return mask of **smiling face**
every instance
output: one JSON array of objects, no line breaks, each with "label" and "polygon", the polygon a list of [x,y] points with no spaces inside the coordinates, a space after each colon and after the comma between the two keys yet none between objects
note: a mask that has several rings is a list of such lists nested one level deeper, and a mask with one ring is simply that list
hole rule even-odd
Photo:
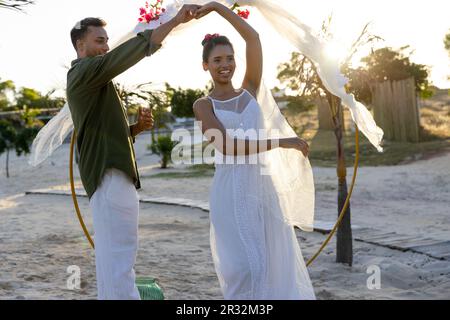
[{"label": "smiling face", "polygon": [[203,62],[203,67],[205,71],[209,71],[214,82],[222,84],[226,84],[231,82],[233,76],[235,71],[236,65],[234,57],[234,52],[233,48],[229,45],[224,45],[220,44],[215,46],[210,53],[207,62]]},{"label": "smiling face", "polygon": [[106,54],[109,50],[108,40],[109,40],[106,30],[102,27],[89,26],[88,30],[84,36],[76,42],[77,51],[79,58],[92,57]]}]

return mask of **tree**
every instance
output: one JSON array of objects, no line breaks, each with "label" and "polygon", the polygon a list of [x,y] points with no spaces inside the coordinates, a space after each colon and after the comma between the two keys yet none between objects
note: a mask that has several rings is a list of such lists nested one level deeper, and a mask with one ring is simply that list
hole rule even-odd
[{"label": "tree", "polygon": [[446,49],[449,53],[450,55],[450,30],[448,34],[447,33],[444,39],[444,45]]},{"label": "tree", "polygon": [[[156,144],[155,133],[155,129],[164,128],[168,122],[173,121],[171,113],[168,111],[170,104],[169,97],[166,90],[162,90],[155,87],[155,86],[152,82],[140,84],[130,90],[125,90],[122,86],[122,89],[118,91],[123,103],[131,108],[132,107],[147,106],[152,109],[152,112],[154,120],[153,128],[151,129],[152,145]],[[154,153],[155,150],[151,149]]]},{"label": "tree", "polygon": [[[331,112],[336,140],[337,165],[338,185],[338,195],[337,199],[339,215],[344,205],[348,192],[346,178],[346,167],[343,142],[343,116],[341,100],[332,94],[326,89],[318,75],[315,64],[306,56],[297,52],[293,52],[290,61],[279,66],[278,79],[289,88],[299,93],[299,97],[305,97],[314,99],[316,97],[325,96]],[[345,215],[337,231],[336,262],[352,265],[353,259],[350,203],[345,211]],[[352,57],[363,47],[381,39],[380,37],[373,35],[368,32],[368,28],[369,24],[366,24],[359,36],[353,43],[346,58],[341,62],[341,69],[344,70],[349,67]],[[332,18],[331,16],[322,24],[322,37],[325,39],[331,39],[330,27]]]},{"label": "tree", "polygon": [[193,106],[194,102],[205,95],[205,93],[203,90],[187,89],[182,89],[180,88],[176,89],[167,84],[167,88],[166,90],[168,94],[171,107],[171,111],[174,116],[179,117],[194,117]]},{"label": "tree", "polygon": [[6,175],[8,179],[9,177],[9,153],[11,149],[14,149],[16,140],[17,134],[16,130],[12,123],[6,120],[2,119],[1,121],[0,119],[0,155],[6,152]]},{"label": "tree", "polygon": [[33,140],[39,130],[41,123],[35,119],[39,111],[31,110],[25,110],[20,117],[20,119],[0,119],[0,154],[6,153],[6,175],[9,179],[9,154],[11,150],[15,150],[18,157],[19,156],[30,153],[30,147]]},{"label": "tree", "polygon": [[21,109],[25,106],[31,108],[40,108],[42,107],[41,102],[42,96],[37,90],[30,88],[22,87],[24,88],[20,88],[16,95],[16,108],[20,110]]},{"label": "tree", "polygon": [[353,93],[358,100],[366,104],[371,104],[372,100],[372,87],[374,83],[386,81],[395,81],[407,79],[413,77],[415,81],[416,91],[422,98],[428,98],[433,94],[428,80],[428,68],[424,65],[412,63],[410,60],[410,53],[405,53],[408,45],[397,50],[386,47],[373,51],[367,56],[361,59],[364,65],[356,69],[344,66],[343,70],[344,74],[348,77],[349,81],[347,85],[349,92]]},{"label": "tree", "polygon": [[149,149],[150,149],[155,153],[161,156],[161,167],[162,169],[166,169],[169,162],[171,162],[171,155],[173,148],[180,142],[176,141],[172,141],[171,136],[159,136],[156,142],[151,145],[149,145]]},{"label": "tree", "polygon": [[0,81],[0,112],[3,111],[7,111],[10,106],[10,102],[7,95],[9,93],[13,95],[15,94],[15,86],[12,80],[7,80],[5,81]]},{"label": "tree", "polygon": [[114,83],[115,87],[115,88],[120,99],[128,113],[128,115],[133,114],[137,114],[138,110],[138,109],[140,105],[134,101],[133,96],[133,91],[128,89],[126,86],[119,83]]},{"label": "tree", "polygon": [[410,46],[404,46],[397,50],[387,47],[376,50],[361,60],[365,65],[364,71],[366,70],[371,82],[381,82],[389,80],[394,81],[403,80],[412,77],[415,79],[416,91],[423,96],[429,95],[428,68],[424,65],[414,63],[410,61],[411,52],[405,52]]},{"label": "tree", "polygon": [[43,95],[38,91],[31,88],[24,87],[20,88],[15,97],[16,101],[15,106],[14,105],[15,110],[23,110],[24,108],[39,109],[52,109],[56,108],[58,109],[63,107],[65,103],[65,99],[58,97],[54,98],[50,96],[54,93],[54,90],[49,91],[47,94]]},{"label": "tree", "polygon": [[15,84],[10,79],[5,81],[0,81],[0,112],[5,111],[21,111],[25,109],[59,109],[63,107],[65,103],[65,99],[60,97],[52,97],[55,90],[51,90],[44,95],[35,89],[24,87],[17,90]]},{"label": "tree", "polygon": [[[299,52],[292,52],[291,57],[289,62],[283,63],[278,66],[278,73],[277,77],[280,82],[303,98],[312,99],[325,94],[324,88],[317,73],[315,66],[308,57]],[[356,53],[363,48],[376,42],[384,39],[369,32],[369,22],[363,28],[358,36],[352,44],[348,51],[347,57],[341,63],[341,71],[347,76],[346,70],[350,69],[351,60]],[[321,32],[319,36],[325,40],[329,40],[333,38],[331,31],[332,17],[331,15],[322,23]]]},{"label": "tree", "polygon": [[23,11],[23,8],[28,5],[33,4],[34,4],[34,1],[30,0],[0,0],[0,9],[2,8],[15,10],[19,11]]}]

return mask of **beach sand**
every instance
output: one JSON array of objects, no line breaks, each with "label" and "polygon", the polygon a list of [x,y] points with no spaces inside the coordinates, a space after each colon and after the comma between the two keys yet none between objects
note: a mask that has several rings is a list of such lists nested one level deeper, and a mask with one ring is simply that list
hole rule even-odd
[{"label": "beach sand", "polygon": [[[308,270],[318,299],[450,299],[450,258],[439,258],[433,252],[446,253],[445,243],[450,241],[450,153],[444,153],[429,159],[391,167],[366,167],[360,168],[351,204],[351,216],[355,238],[353,243],[354,257],[352,266],[335,263],[336,242],[334,238]],[[28,166],[28,158],[11,155],[10,170],[11,177],[6,179],[4,169],[5,155],[0,156],[0,299],[96,299],[94,254],[83,234],[76,217],[71,198],[67,196],[49,195],[25,195],[25,192],[38,189],[69,190],[68,169],[68,145],[63,145],[49,160],[35,168]],[[163,289],[166,299],[222,299],[218,281],[213,266],[209,244],[209,215],[205,210],[175,206],[141,203],[139,236],[140,244],[136,265],[136,275],[155,277]],[[149,135],[142,135],[136,141],[136,153],[142,179],[141,198],[150,197],[181,198],[207,202],[212,176],[178,179],[150,178],[154,174],[162,172],[158,167],[158,157],[149,154],[146,146],[149,142]],[[336,202],[337,192],[336,169],[316,167],[314,171],[316,190],[316,220],[334,222],[337,216]],[[393,249],[384,235],[408,237],[413,241],[425,237],[443,245],[443,249],[427,251],[423,253]],[[327,235],[317,232],[307,233],[296,230],[305,261],[313,255]],[[67,281],[71,275],[66,268],[76,265],[81,270],[81,289],[68,290]],[[380,269],[381,280],[379,289],[369,289],[367,283],[373,267]],[[80,198],[80,207],[90,231],[92,224],[87,198]],[[77,187],[81,187],[79,176],[76,169]]]}]

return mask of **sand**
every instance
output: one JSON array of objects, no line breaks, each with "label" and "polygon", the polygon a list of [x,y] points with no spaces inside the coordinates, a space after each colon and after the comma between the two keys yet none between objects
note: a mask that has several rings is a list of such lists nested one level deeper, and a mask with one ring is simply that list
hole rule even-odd
[{"label": "sand", "polygon": [[[352,266],[335,263],[336,244],[334,239],[308,270],[318,299],[450,299],[450,261],[428,254],[389,248],[384,235],[408,237],[413,241],[425,237],[437,243],[444,243],[450,239],[450,153],[444,153],[430,159],[389,167],[364,167],[360,169],[351,205],[352,222],[354,226],[354,257]],[[63,145],[50,159],[36,168],[29,167],[26,157],[11,155],[10,178],[6,180],[4,168],[5,155],[0,156],[0,299],[96,299],[94,255],[79,226],[70,197],[53,195],[25,195],[26,191],[41,189],[68,190],[68,145]],[[166,299],[222,299],[210,252],[209,241],[209,213],[198,209],[144,203],[140,207],[140,246],[136,266],[137,276],[153,276],[163,288]],[[141,197],[181,198],[207,202],[212,177],[176,179],[150,178],[161,171],[158,167],[158,158],[145,149],[150,140],[148,134],[137,138],[136,150],[143,188],[139,192]],[[333,223],[336,218],[336,169],[315,167],[314,174],[316,189],[316,219]],[[305,259],[313,255],[325,238],[324,234],[317,232],[308,233],[296,231]],[[67,267],[77,265],[81,272],[81,289],[71,290],[67,286],[68,274]],[[368,268],[380,268],[380,289],[368,289]],[[80,197],[80,205],[90,231],[92,226],[87,199]],[[77,171],[77,186],[81,187]],[[409,240],[401,243],[407,246]]]}]

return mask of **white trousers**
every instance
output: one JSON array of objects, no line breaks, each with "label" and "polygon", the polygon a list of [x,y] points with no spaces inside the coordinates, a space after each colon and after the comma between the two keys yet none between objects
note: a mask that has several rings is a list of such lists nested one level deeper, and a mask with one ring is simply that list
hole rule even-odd
[{"label": "white trousers", "polygon": [[89,203],[93,216],[96,270],[98,300],[139,300],[140,298],[135,282],[134,266],[138,247],[138,230],[139,200],[137,192],[130,178],[124,173],[116,169],[107,169],[99,187],[91,198]]}]

